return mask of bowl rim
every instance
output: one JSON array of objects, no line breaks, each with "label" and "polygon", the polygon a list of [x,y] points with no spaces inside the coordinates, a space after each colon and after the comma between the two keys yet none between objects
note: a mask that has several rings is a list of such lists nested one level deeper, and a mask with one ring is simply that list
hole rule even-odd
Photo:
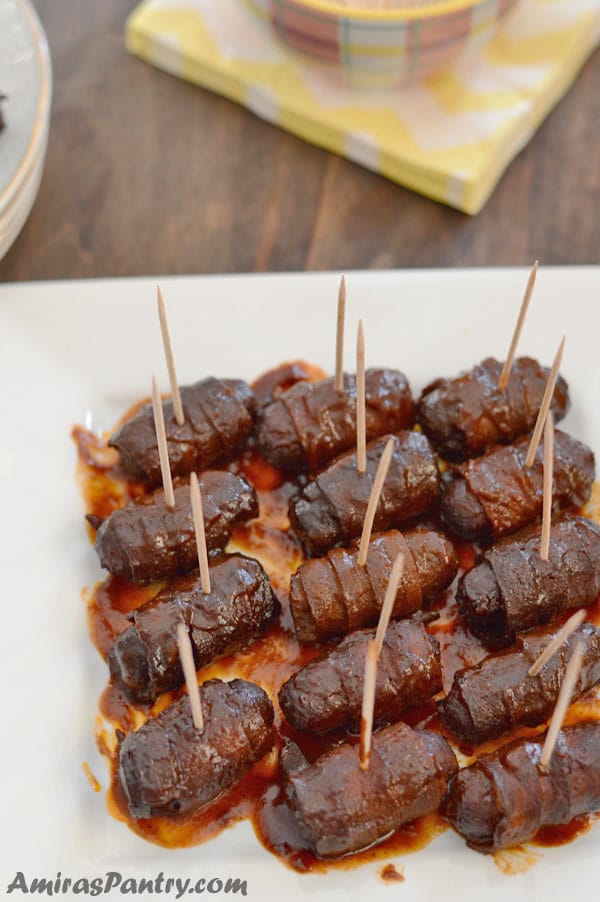
[{"label": "bowl rim", "polygon": [[16,8],[20,10],[28,25],[35,39],[35,48],[39,64],[40,83],[38,93],[38,100],[36,118],[28,146],[16,170],[11,177],[8,183],[0,187],[0,211],[4,212],[13,201],[21,182],[25,177],[32,165],[32,161],[44,137],[49,118],[52,93],[52,72],[50,56],[47,39],[39,18],[29,0],[17,0]]},{"label": "bowl rim", "polygon": [[423,6],[408,7],[404,9],[371,9],[341,6],[332,0],[289,0],[289,4],[326,14],[331,14],[341,17],[373,22],[413,21],[420,19],[430,19],[464,11],[482,4],[487,0],[443,0],[443,2],[433,2],[429,5]]}]

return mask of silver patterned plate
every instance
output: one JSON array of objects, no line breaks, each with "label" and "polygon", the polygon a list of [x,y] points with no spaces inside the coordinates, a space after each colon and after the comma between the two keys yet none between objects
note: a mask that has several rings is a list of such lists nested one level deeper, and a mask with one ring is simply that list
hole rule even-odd
[{"label": "silver patterned plate", "polygon": [[0,133],[0,216],[4,217],[13,203],[18,203],[18,196],[23,193],[27,182],[35,178],[40,156],[44,154],[47,137],[51,97],[51,66],[46,38],[38,18],[28,0],[0,0],[0,94],[6,95],[1,108],[6,127]]}]

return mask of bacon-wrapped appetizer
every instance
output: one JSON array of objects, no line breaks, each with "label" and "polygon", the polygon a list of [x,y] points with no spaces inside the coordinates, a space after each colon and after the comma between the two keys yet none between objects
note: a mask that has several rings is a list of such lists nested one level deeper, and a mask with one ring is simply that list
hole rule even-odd
[{"label": "bacon-wrapped appetizer", "polygon": [[[101,525],[96,536],[96,548],[101,564],[111,573],[125,580],[139,585],[185,573],[197,566],[198,560],[189,486],[185,484],[175,488],[175,508],[172,512],[166,505],[163,490],[113,512]],[[205,471],[199,481],[202,495],[207,550],[213,551],[224,547],[236,526],[258,515],[258,502],[254,489],[241,477],[226,471]]]},{"label": "bacon-wrapped appetizer", "polygon": [[[307,484],[290,504],[289,515],[294,530],[305,546],[314,555],[324,554],[332,546],[348,543],[360,534],[379,461],[390,436],[386,435],[367,445],[367,467],[365,473],[357,473],[356,453],[344,454]],[[426,438],[415,432],[400,432],[394,439],[394,447],[390,464],[375,516],[374,529],[384,530],[419,516],[430,508],[438,494],[439,474],[435,457]]]},{"label": "bacon-wrapped appetizer", "polygon": [[470,630],[490,648],[504,647],[514,642],[516,633],[544,624],[570,608],[587,606],[595,600],[600,591],[600,527],[586,518],[564,515],[551,526],[548,561],[540,558],[541,526],[531,527],[509,539],[504,539],[483,554],[479,562],[460,579],[456,597],[461,611],[466,619]]},{"label": "bacon-wrapped appetizer", "polygon": [[310,560],[301,565],[291,579],[290,606],[297,637],[301,642],[317,642],[377,623],[394,560],[401,551],[404,555],[404,566],[392,614],[393,618],[407,617],[421,609],[422,605],[437,598],[451,583],[458,569],[458,560],[452,543],[441,533],[420,529],[403,533],[393,530],[373,536],[370,540],[365,568],[358,565],[358,551],[355,546],[348,549],[332,549],[324,558]]},{"label": "bacon-wrapped appetizer", "polygon": [[187,813],[204,807],[230,788],[258,761],[271,749],[274,739],[272,727],[274,714],[272,705],[264,690],[252,683],[237,679],[230,682],[211,680],[201,685],[200,692],[205,728],[199,733],[193,722],[189,697],[185,695],[124,739],[119,748],[119,777],[132,817],[139,818]]},{"label": "bacon-wrapped appetizer", "polygon": [[[375,629],[353,632],[323,657],[312,662],[293,675],[281,688],[279,695],[280,706],[287,720],[298,730],[323,734],[342,727],[356,730],[360,725],[364,678],[364,670],[368,641],[375,638]],[[422,704],[442,689],[439,647],[436,639],[429,635],[422,624],[408,621],[396,621],[388,626],[381,651],[377,671],[374,717],[376,724],[393,723],[398,720],[405,709]]]},{"label": "bacon-wrapped appetizer", "polygon": [[449,791],[442,805],[442,812],[456,830],[472,848],[485,852],[511,847],[532,839],[542,827],[568,823],[577,817],[600,809],[600,721],[581,723],[564,728],[560,734],[547,771],[540,767],[539,762],[544,736],[533,739],[521,739],[502,747],[493,754],[483,756],[470,766],[460,771],[451,783]]},{"label": "bacon-wrapped appetizer", "polygon": [[311,766],[303,759],[296,746],[283,750],[282,763],[288,775],[286,793],[304,840],[320,858],[334,858],[362,849],[379,841],[404,824],[426,814],[436,811],[457,768],[455,755],[445,739],[437,734],[423,730],[414,730],[401,722],[373,734],[369,768],[365,772],[359,768],[359,746],[346,744],[339,745],[322,756]]},{"label": "bacon-wrapped appetizer", "polygon": [[[335,457],[351,448],[356,442],[356,377],[345,375],[343,393],[336,392],[333,377],[315,382],[299,382],[258,411],[256,437],[258,446],[265,458],[276,467],[293,472],[318,469]],[[415,407],[407,379],[401,372],[387,369],[369,369],[365,375],[366,427],[367,441],[381,435],[412,427],[415,419]]]},{"label": "bacon-wrapped appetizer", "polygon": [[235,553],[210,566],[211,592],[205,596],[197,571],[172,582],[151,600],[127,615],[132,625],[118,636],[109,654],[109,664],[112,677],[122,686],[133,701],[140,703],[153,703],[161,692],[178,688],[184,683],[177,641],[177,626],[182,621],[188,629],[197,670],[219,656],[232,653],[245,647],[264,632],[280,608],[266,575],[259,562]]},{"label": "bacon-wrapped appetizer", "polygon": [[582,668],[575,687],[574,696],[579,697],[600,682],[600,629],[590,623],[585,623],[569,637],[535,677],[527,672],[555,635],[557,630],[539,631],[517,638],[516,649],[485,658],[479,665],[456,672],[449,694],[437,704],[442,721],[461,739],[475,745],[497,737],[521,725],[534,726],[547,720],[554,709],[572,652],[579,642],[583,642],[584,652]]},{"label": "bacon-wrapped appetizer", "polygon": [[[424,389],[418,403],[417,420],[442,457],[458,461],[481,454],[494,444],[505,444],[530,431],[535,424],[549,372],[533,359],[522,356],[514,361],[506,389],[498,390],[498,384],[503,364],[492,358],[485,359],[482,363],[452,379],[437,379]],[[557,421],[566,415],[568,407],[568,386],[560,376],[554,391],[552,410]]]},{"label": "bacon-wrapped appetizer", "polygon": [[[251,388],[242,380],[223,380],[210,377],[180,390],[185,422],[180,427],[175,418],[172,400],[163,401],[163,409],[171,472],[173,476],[185,476],[233,458],[253,428],[256,403]],[[112,436],[108,443],[119,451],[121,467],[130,478],[143,482],[149,489],[161,485],[161,472],[152,406],[147,403]]]},{"label": "bacon-wrapped appetizer", "polygon": [[[533,522],[541,515],[543,503],[543,446],[539,446],[532,468],[526,468],[525,462],[529,445],[529,437],[523,437],[512,445],[496,447],[480,457],[449,468],[441,477],[441,518],[453,533],[467,541],[496,540]],[[553,489],[553,513],[569,508],[581,507],[589,497],[595,473],[594,455],[590,448],[569,435],[556,430],[554,442]]]}]

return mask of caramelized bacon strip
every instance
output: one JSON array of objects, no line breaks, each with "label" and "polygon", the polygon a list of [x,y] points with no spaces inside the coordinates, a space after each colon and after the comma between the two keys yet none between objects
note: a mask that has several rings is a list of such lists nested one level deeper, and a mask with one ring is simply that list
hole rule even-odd
[{"label": "caramelized bacon strip", "polygon": [[[259,449],[265,458],[277,467],[291,472],[312,471],[323,466],[335,457],[353,447],[356,442],[356,379],[354,375],[344,375],[342,393],[336,390],[334,377],[314,382],[299,382],[258,411],[256,436]],[[366,433],[368,442],[380,435],[412,427],[415,417],[415,407],[406,377],[398,371],[383,369],[368,369],[366,373]]]},{"label": "caramelized bacon strip", "polygon": [[394,436],[386,435],[367,445],[367,471],[363,475],[356,471],[356,453],[344,454],[308,483],[290,504],[289,514],[293,529],[312,555],[322,554],[335,545],[346,545],[361,533],[375,476],[382,455],[390,437],[394,442],[392,457],[375,516],[374,530],[384,530],[420,516],[429,509],[437,497],[439,480],[439,474],[435,457],[426,438],[417,432],[402,432]]},{"label": "caramelized bacon strip", "polygon": [[357,745],[343,744],[335,747],[309,766],[293,743],[282,755],[282,763],[288,775],[286,793],[305,842],[322,858],[334,858],[354,852],[378,842],[403,824],[429,813],[436,811],[457,768],[455,755],[445,739],[439,735],[425,730],[414,730],[401,722],[373,734],[369,768],[364,771],[359,768],[359,750]]},{"label": "caramelized bacon strip", "polygon": [[[454,534],[467,541],[496,540],[537,520],[541,516],[543,497],[543,449],[539,447],[531,470],[524,465],[530,439],[526,436],[511,445],[493,448],[481,457],[450,468],[443,473],[440,489],[441,514],[445,523]],[[570,508],[579,508],[588,500],[595,475],[594,455],[589,447],[563,432],[556,430],[554,443],[553,513]]]},{"label": "caramelized bacon strip", "polygon": [[438,703],[438,710],[443,721],[459,738],[474,745],[493,739],[521,725],[534,726],[547,720],[553,712],[571,655],[578,642],[583,642],[585,650],[582,669],[575,690],[577,696],[581,696],[600,681],[600,628],[586,622],[569,637],[536,676],[529,676],[529,669],[557,633],[557,629],[540,630],[518,638],[515,650],[489,656],[476,666],[457,671],[448,695]]},{"label": "caramelized bacon strip", "polygon": [[[176,421],[172,399],[162,402],[172,477],[187,476],[194,470],[200,471],[212,465],[232,459],[252,430],[256,402],[250,386],[240,380],[222,380],[211,377],[180,389],[181,400],[185,419],[181,426]],[[111,437],[109,444],[119,450],[121,468],[131,478],[142,482],[149,488],[155,488],[161,484],[161,471],[151,406],[146,405]]]},{"label": "caramelized bacon strip", "polygon": [[131,699],[139,703],[153,703],[161,692],[176,689],[183,685],[184,678],[177,648],[177,625],[183,621],[189,633],[196,669],[202,668],[221,655],[233,653],[246,647],[266,630],[279,609],[267,576],[259,562],[236,553],[223,558],[210,566],[211,592],[205,595],[198,571],[171,582],[151,600],[127,615],[132,625],[118,636],[109,654],[109,664],[112,677],[122,685]]},{"label": "caramelized bacon strip", "polygon": [[394,530],[373,536],[369,544],[366,567],[359,567],[357,548],[331,550],[325,557],[308,561],[301,565],[291,579],[290,606],[298,639],[303,642],[322,641],[364,627],[375,625],[378,620],[394,560],[401,551],[404,555],[404,566],[391,618],[407,617],[419,610],[425,602],[435,600],[452,581],[458,569],[458,560],[452,543],[441,533],[420,528],[403,534]]},{"label": "caramelized bacon strip", "polygon": [[[319,734],[323,734],[342,727],[356,731],[360,726],[364,666],[367,643],[375,637],[375,629],[352,632],[338,646],[294,674],[279,690],[279,703],[286,718],[296,729]],[[439,647],[435,638],[429,635],[422,624],[408,621],[397,621],[390,624],[386,632],[378,663],[375,698],[374,718],[375,724],[392,723],[398,720],[405,709],[423,704],[442,688]]]},{"label": "caramelized bacon strip", "polygon": [[600,810],[600,721],[580,723],[564,728],[561,732],[547,771],[539,765],[544,736],[533,739],[520,739],[502,747],[492,754],[480,757],[474,764],[460,771],[451,783],[448,794],[442,805],[442,813],[472,848],[485,852],[511,847],[532,839],[541,827],[568,823],[582,814]]},{"label": "caramelized bacon strip", "polygon": [[600,593],[600,528],[590,520],[566,514],[551,526],[548,561],[543,561],[539,555],[541,526],[531,527],[509,539],[504,539],[482,555],[478,564],[461,578],[457,592],[458,603],[471,631],[490,648],[507,646],[513,642],[517,633],[542,625],[570,609],[590,605]]},{"label": "caramelized bacon strip", "polygon": [[[437,379],[424,389],[419,400],[417,418],[423,429],[441,455],[449,460],[459,461],[481,454],[493,445],[509,443],[534,428],[550,370],[531,358],[521,357],[514,361],[505,390],[497,388],[503,365],[493,358],[487,358],[480,364],[454,378]],[[552,407],[556,422],[566,415],[569,404],[567,383],[559,376],[553,398]]]},{"label": "caramelized bacon strip", "polygon": [[[115,511],[101,524],[96,537],[96,548],[101,564],[111,573],[129,582],[141,585],[188,572],[198,565],[198,557],[189,489],[186,483],[175,489],[175,510],[168,510],[162,490]],[[205,471],[198,482],[202,492],[206,542],[209,552],[224,548],[234,528],[241,523],[258,515],[258,503],[255,491],[243,477],[225,471]]]},{"label": "caramelized bacon strip", "polygon": [[236,679],[230,682],[211,680],[200,686],[201,703],[204,714],[204,730],[200,733],[194,726],[189,698],[186,694],[122,741],[118,753],[118,774],[133,818],[148,818],[161,815],[183,814],[203,808],[232,786],[271,749],[274,738],[272,727],[274,714],[272,705],[264,690],[252,683]]}]

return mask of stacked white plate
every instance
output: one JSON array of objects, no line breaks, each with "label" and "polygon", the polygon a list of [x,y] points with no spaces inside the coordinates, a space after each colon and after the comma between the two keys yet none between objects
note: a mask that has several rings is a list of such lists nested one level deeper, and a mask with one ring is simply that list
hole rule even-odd
[{"label": "stacked white plate", "polygon": [[50,59],[45,35],[38,18],[28,0],[0,0],[0,94],[5,95],[1,108],[6,127],[0,132],[0,259],[4,256],[18,235],[30,212],[38,191],[45,159],[49,128],[52,80]]}]

